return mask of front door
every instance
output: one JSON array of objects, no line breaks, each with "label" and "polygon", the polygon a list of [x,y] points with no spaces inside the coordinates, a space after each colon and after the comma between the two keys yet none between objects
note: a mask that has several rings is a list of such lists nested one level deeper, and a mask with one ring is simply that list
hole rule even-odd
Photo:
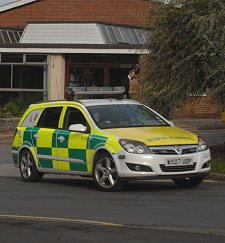
[{"label": "front door", "polygon": [[58,130],[57,135],[57,145],[58,169],[66,171],[78,171],[87,172],[88,153],[87,150],[87,143],[89,135],[88,133],[73,132],[69,131],[69,126],[73,124],[81,124],[87,127],[89,126],[87,121],[84,115],[80,109],[73,107],[67,107],[63,124],[63,130]]}]

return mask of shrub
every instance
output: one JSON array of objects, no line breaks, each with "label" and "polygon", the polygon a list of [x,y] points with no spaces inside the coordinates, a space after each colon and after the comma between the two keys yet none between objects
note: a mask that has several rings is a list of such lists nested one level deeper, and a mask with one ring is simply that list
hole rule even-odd
[{"label": "shrub", "polygon": [[16,102],[10,101],[5,105],[6,112],[10,112],[12,116],[16,116],[19,115],[19,108],[18,104],[14,103]]}]

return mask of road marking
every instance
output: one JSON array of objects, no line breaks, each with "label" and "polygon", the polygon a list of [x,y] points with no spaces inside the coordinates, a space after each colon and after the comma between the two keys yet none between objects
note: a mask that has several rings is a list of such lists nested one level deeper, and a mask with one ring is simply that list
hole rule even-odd
[{"label": "road marking", "polygon": [[98,221],[73,219],[61,218],[48,217],[30,216],[10,215],[0,215],[0,219],[5,219],[22,220],[26,220],[44,222],[57,222],[72,223],[87,224],[103,226],[116,227],[128,227],[125,225],[121,224],[117,224],[108,222]]},{"label": "road marking", "polygon": [[220,229],[216,229],[212,228],[200,230],[198,228],[197,230],[193,229],[174,227],[162,227],[158,225],[151,226],[137,225],[119,224],[101,221],[87,220],[72,219],[62,218],[48,217],[30,216],[10,215],[0,215],[0,221],[1,219],[10,220],[22,220],[27,221],[25,220],[40,222],[51,222],[64,223],[83,224],[87,224],[92,225],[109,227],[133,229],[152,230],[161,230],[177,232],[181,232],[211,235],[218,236],[225,236],[225,232],[221,231]]}]

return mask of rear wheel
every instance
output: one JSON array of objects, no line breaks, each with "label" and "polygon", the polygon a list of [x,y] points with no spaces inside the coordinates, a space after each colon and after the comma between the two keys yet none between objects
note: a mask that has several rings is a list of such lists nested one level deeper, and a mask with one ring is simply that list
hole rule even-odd
[{"label": "rear wheel", "polygon": [[203,181],[204,177],[194,177],[192,178],[177,179],[173,179],[173,182],[180,187],[195,187],[197,186]]},{"label": "rear wheel", "polygon": [[99,188],[104,191],[118,191],[122,189],[122,184],[117,173],[117,170],[114,162],[110,155],[107,153],[103,153],[99,155],[95,161],[93,170],[93,174],[94,180],[96,184],[98,187]]},{"label": "rear wheel", "polygon": [[43,175],[44,174],[39,173],[36,167],[36,165],[33,157],[30,151],[26,149],[27,150],[23,150],[21,154],[20,159],[19,165],[20,171],[21,176],[24,181],[29,182],[39,181],[42,179]]}]

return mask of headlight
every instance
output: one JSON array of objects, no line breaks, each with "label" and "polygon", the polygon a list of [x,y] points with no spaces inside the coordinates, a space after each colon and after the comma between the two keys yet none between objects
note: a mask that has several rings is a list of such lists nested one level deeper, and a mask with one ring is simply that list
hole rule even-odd
[{"label": "headlight", "polygon": [[206,142],[200,137],[198,139],[198,150],[199,152],[204,151],[208,149],[208,146]]},{"label": "headlight", "polygon": [[120,139],[119,141],[120,145],[124,148],[123,149],[129,153],[140,154],[150,154],[152,153],[150,149],[143,143],[138,141],[132,140]]}]

